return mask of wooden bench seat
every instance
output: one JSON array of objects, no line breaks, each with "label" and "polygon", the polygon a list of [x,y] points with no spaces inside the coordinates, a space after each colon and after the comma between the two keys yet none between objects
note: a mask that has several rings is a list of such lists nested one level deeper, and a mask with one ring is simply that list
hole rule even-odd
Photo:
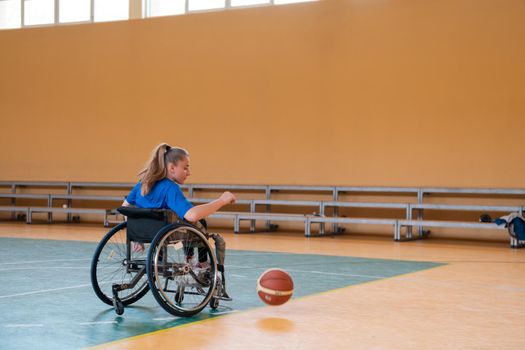
[{"label": "wooden bench seat", "polygon": [[503,212],[507,213],[512,212],[517,212],[522,213],[524,207],[520,206],[503,206],[481,205],[463,205],[441,204],[410,204],[411,209],[417,209],[424,210],[422,209],[437,210],[464,211],[493,212]]},{"label": "wooden bench seat", "polygon": [[0,212],[12,212],[16,219],[16,213],[18,212],[22,212],[27,216],[25,217],[29,216],[29,207],[21,206],[0,206]]},{"label": "wooden bench seat", "polygon": [[[484,229],[503,230],[508,230],[502,225],[497,225],[494,223],[470,222],[459,221],[417,220],[397,220],[394,235],[394,240],[399,241],[401,240],[401,229],[404,227],[433,227],[456,228]],[[513,238],[509,236],[510,242],[510,247],[516,248],[520,246],[520,242]],[[412,237],[406,237],[409,239]]]},{"label": "wooden bench seat", "polygon": [[[77,214],[100,214],[104,216],[104,226],[106,227],[109,225],[108,220],[108,215],[115,213],[112,209],[105,209],[83,208],[71,208],[73,207],[66,208],[44,207],[30,207],[28,211],[27,219],[26,223],[31,224],[32,222],[32,215],[35,213],[48,213],[50,216],[54,213]],[[52,215],[51,220],[52,222]]]}]

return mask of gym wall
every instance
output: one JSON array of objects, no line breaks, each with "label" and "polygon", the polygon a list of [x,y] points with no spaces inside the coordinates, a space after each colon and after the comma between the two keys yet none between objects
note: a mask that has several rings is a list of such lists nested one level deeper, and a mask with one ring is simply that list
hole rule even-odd
[{"label": "gym wall", "polygon": [[525,1],[518,0],[367,0],[325,1],[310,3],[222,11],[130,21],[0,31],[0,177],[4,180],[133,181],[155,145],[163,141],[188,148],[191,154],[192,182],[207,183],[364,185],[397,186],[525,187],[525,163],[521,157],[525,124]]}]

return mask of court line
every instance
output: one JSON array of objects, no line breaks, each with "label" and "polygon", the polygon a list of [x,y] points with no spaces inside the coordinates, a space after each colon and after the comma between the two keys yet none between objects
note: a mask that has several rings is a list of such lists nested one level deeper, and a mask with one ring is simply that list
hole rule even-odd
[{"label": "court line", "polygon": [[0,296],[0,299],[12,297],[24,296],[29,295],[44,293],[55,291],[56,291],[71,289],[81,288],[93,285],[91,284],[83,284],[81,285],[58,288],[42,290],[27,292],[15,294],[7,295]]},{"label": "court line", "polygon": [[[22,293],[16,294],[6,295],[0,296],[0,299],[12,297],[15,297],[29,295],[45,293],[52,291],[56,291],[72,289],[81,288],[85,287],[92,286],[91,282],[90,284],[85,284],[74,286],[65,287],[52,289],[41,290]],[[118,283],[118,282],[122,283],[122,281],[118,280],[112,280],[114,281],[102,282],[98,284],[100,285],[112,283]]]},{"label": "court line", "polygon": [[389,278],[389,276],[383,276],[363,275],[354,274],[338,273],[333,272],[313,271],[300,270],[290,269],[285,270],[288,271],[294,272],[309,273],[327,275],[343,276],[348,277],[360,277],[365,278],[382,279]]},{"label": "court line", "polygon": [[[349,274],[345,273],[327,272],[311,270],[286,269],[286,271],[292,272],[309,273],[327,275],[331,275],[349,277],[355,277],[370,278],[379,279],[390,278],[390,276],[379,276],[369,275]],[[253,266],[245,266],[227,265],[226,268],[252,269],[256,269],[267,270],[268,268],[267,266],[263,267]]]},{"label": "court line", "polygon": [[46,260],[23,261],[15,262],[0,263],[0,265],[11,265],[18,264],[37,263],[55,262],[72,261],[81,261],[92,260],[92,258],[84,258],[80,259],[64,259]]},{"label": "court line", "polygon": [[93,322],[82,322],[77,324],[82,325],[88,325],[105,324],[116,324],[119,322],[115,321],[95,321]]},{"label": "court line", "polygon": [[278,255],[283,253],[277,252],[267,252],[259,254],[247,253],[246,254],[240,253],[231,253],[227,251],[227,256],[242,256],[240,257],[248,256],[252,256],[269,255]]},{"label": "court line", "polygon": [[[90,284],[85,284],[74,286],[50,289],[34,291],[15,294],[7,295],[0,296],[0,299],[12,297],[24,296],[29,295],[45,293],[53,291],[67,290],[70,289],[82,288],[90,286],[92,286],[91,282]],[[99,285],[104,284],[120,282],[121,281],[107,281],[109,282],[105,282],[99,283]]]},{"label": "court line", "polygon": [[7,324],[9,325],[4,325],[4,327],[9,328],[20,328],[37,327],[42,327],[45,325],[41,324]]},{"label": "court line", "polygon": [[38,267],[32,267],[4,268],[0,268],[0,271],[7,271],[28,270],[39,270],[45,269],[43,270],[52,269],[90,269],[89,265],[84,267],[74,266],[67,266],[63,267],[59,266],[40,266]]}]

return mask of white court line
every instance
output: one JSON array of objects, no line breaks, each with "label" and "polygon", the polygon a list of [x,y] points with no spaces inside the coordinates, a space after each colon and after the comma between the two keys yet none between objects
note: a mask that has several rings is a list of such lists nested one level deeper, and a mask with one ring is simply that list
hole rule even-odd
[{"label": "white court line", "polygon": [[[92,286],[92,284],[83,284],[81,285],[66,287],[51,289],[41,290],[22,293],[17,294],[7,295],[0,296],[0,299],[12,297],[15,297],[29,295],[45,293],[52,291],[56,291],[72,289],[81,288],[85,287]],[[112,283],[122,283],[122,281],[118,280],[114,280],[112,281],[111,281],[99,283],[99,285],[107,284]]]},{"label": "white court line", "polygon": [[0,299],[12,297],[15,297],[29,295],[44,293],[55,291],[71,289],[81,288],[89,286],[92,286],[92,284],[84,284],[80,285],[67,287],[50,289],[34,291],[22,293],[7,295],[0,296]]},{"label": "white court line", "polygon": [[331,272],[315,271],[309,271],[301,270],[287,269],[286,271],[296,272],[309,273],[317,274],[330,275],[340,276],[353,277],[372,278],[377,279],[381,279],[390,278],[388,277],[383,276],[363,275],[356,274],[338,273]]},{"label": "white court line", "polygon": [[43,324],[9,324],[4,326],[4,327],[9,328],[16,328],[39,327],[43,327]]},{"label": "white court line", "polygon": [[119,322],[115,321],[97,321],[95,322],[82,322],[77,324],[82,325],[88,325],[105,324],[116,324]]},{"label": "white court line", "polygon": [[4,263],[0,263],[0,265],[9,265],[18,264],[37,263],[55,262],[72,261],[88,261],[93,259],[91,258],[84,258],[82,259],[64,259],[46,260],[42,260],[26,261],[12,262]]},{"label": "white court line", "polygon": [[266,267],[253,266],[249,266],[243,265],[245,266],[230,265],[226,265],[225,268],[231,268],[248,269],[264,269],[262,270],[269,269]]},{"label": "white court line", "polygon": [[284,254],[282,253],[277,252],[253,253],[245,253],[247,254],[239,253],[229,253],[228,251],[226,252],[228,256],[252,256],[269,255],[273,255]]},{"label": "white court line", "polygon": [[[286,271],[294,272],[307,273],[327,275],[342,276],[349,277],[353,277],[372,278],[379,279],[390,278],[388,277],[382,276],[366,275],[354,274],[342,273],[328,272],[309,270],[286,269]],[[227,265],[226,268],[252,269],[261,269],[265,270],[269,268],[267,267],[245,266],[244,266]]]},{"label": "white court line", "polygon": [[[4,268],[0,268],[0,271],[9,271],[22,270],[49,269],[89,269],[92,267],[88,266],[39,266],[37,267],[26,267]],[[115,270],[115,265],[121,266],[121,264],[119,263],[113,263],[113,266],[98,267],[98,270],[110,269]]]},{"label": "white court line", "polygon": [[90,269],[90,267],[89,266],[81,267],[74,266],[69,267],[47,266],[42,266],[38,267],[30,267],[10,268],[1,268],[0,271],[6,271],[25,270],[34,270],[41,269],[39,270],[46,269],[44,270],[51,269]]},{"label": "white court line", "polygon": [[229,277],[234,277],[243,278],[247,278],[246,276],[234,274],[228,274]]}]

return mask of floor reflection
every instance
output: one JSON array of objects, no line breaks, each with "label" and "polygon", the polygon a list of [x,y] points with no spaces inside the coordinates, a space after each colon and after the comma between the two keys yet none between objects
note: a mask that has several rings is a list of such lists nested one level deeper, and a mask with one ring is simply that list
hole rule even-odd
[{"label": "floor reflection", "polygon": [[257,327],[262,330],[269,332],[273,332],[280,333],[289,332],[294,329],[294,323],[290,320],[283,318],[271,317],[269,318],[264,318],[257,321]]}]

